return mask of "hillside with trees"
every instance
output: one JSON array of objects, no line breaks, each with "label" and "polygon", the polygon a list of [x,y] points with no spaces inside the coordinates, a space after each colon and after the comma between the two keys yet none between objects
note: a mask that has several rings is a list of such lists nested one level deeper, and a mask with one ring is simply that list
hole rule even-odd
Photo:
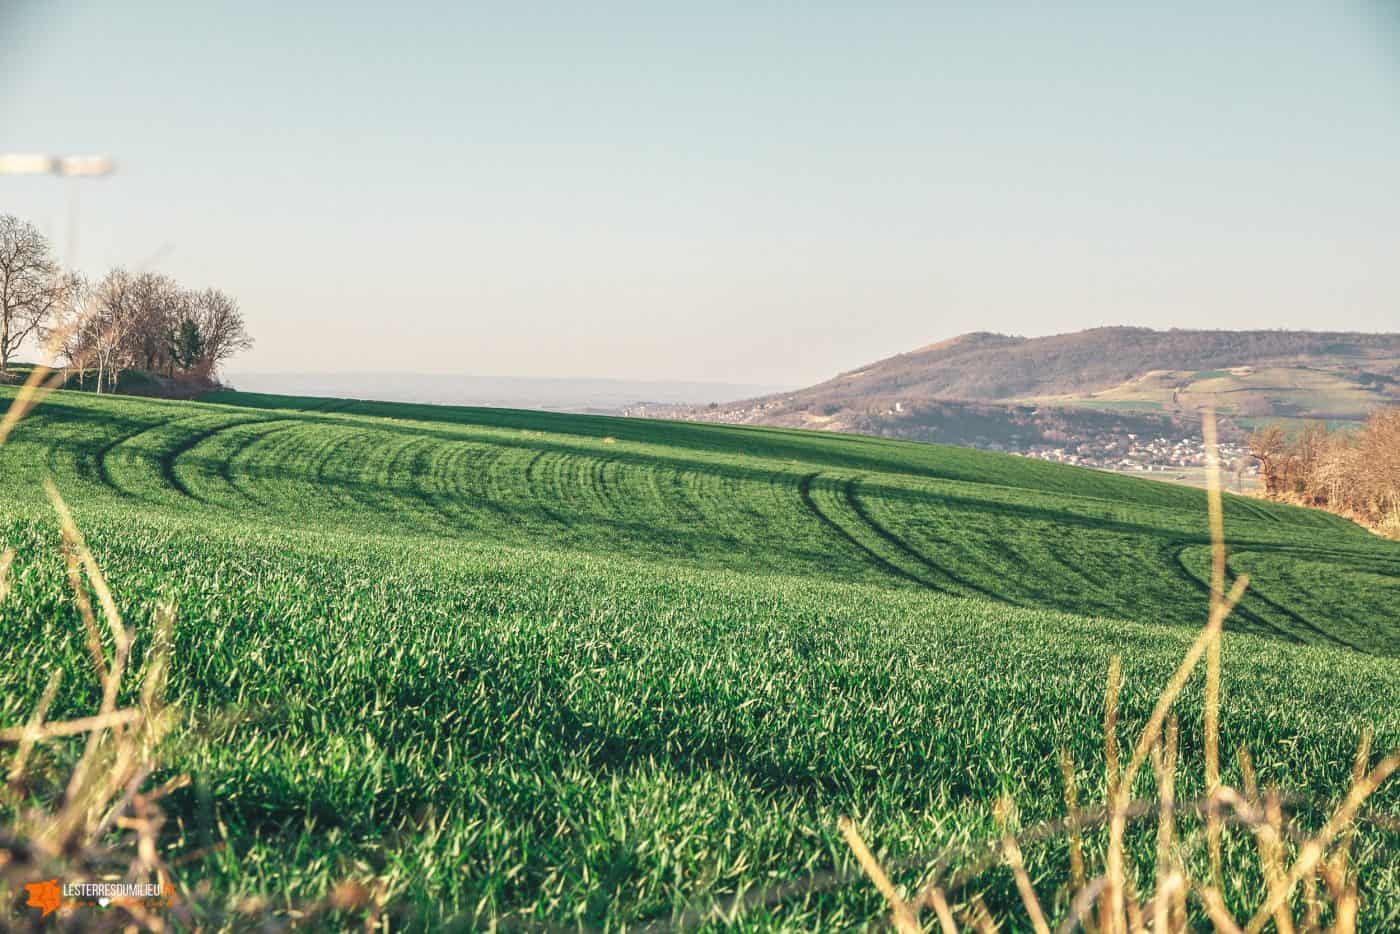
[{"label": "hillside with trees", "polygon": [[1322,420],[1359,427],[1373,411],[1400,402],[1400,334],[1281,331],[1199,331],[1112,327],[1036,339],[974,332],[861,367],[805,389],[701,408],[637,409],[632,414],[815,429],[949,443],[1016,452],[1094,466],[1133,469],[1194,466],[1200,452],[1183,457],[1179,446],[1199,437],[1198,411],[1209,406],[1222,414],[1223,438],[1241,447],[1248,430],[1264,422]]},{"label": "hillside with trees", "polygon": [[130,391],[151,395],[190,396],[218,385],[218,369],[235,354],[253,345],[236,299],[216,288],[191,289],[162,274],[116,268],[95,279],[61,267],[53,257],[50,243],[33,225],[11,215],[0,215],[0,382],[14,382],[18,373],[15,356],[24,345],[47,350],[61,362],[68,386],[97,392]]},{"label": "hillside with trees", "polygon": [[1325,509],[1344,515],[1390,536],[1400,538],[1400,407],[1375,412],[1360,431],[1334,431],[1324,423],[1310,423],[1302,431],[1291,435],[1277,424],[1261,428],[1249,437],[1249,451],[1259,462],[1264,494],[1273,499]]}]

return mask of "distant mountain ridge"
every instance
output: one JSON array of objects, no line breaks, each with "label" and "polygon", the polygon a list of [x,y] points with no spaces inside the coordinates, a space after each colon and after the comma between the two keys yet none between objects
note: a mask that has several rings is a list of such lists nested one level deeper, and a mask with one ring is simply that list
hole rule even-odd
[{"label": "distant mountain ridge", "polygon": [[664,414],[688,419],[796,427],[935,441],[1026,452],[1089,443],[1108,451],[1122,435],[1181,438],[1199,436],[1198,412],[1208,404],[1226,416],[1226,431],[1234,438],[1258,421],[1314,418],[1357,423],[1378,407],[1400,403],[1400,334],[1342,332],[1165,330],[1131,327],[1104,327],[1073,333],[1031,338],[981,332],[970,333],[868,364],[802,390],[767,395],[719,406],[681,409]]},{"label": "distant mountain ridge", "polygon": [[978,331],[872,363],[790,396],[864,396],[894,392],[929,398],[987,401],[1014,401],[1047,396],[1084,395],[1113,388],[1154,371],[1208,370],[1228,367],[1276,365],[1333,368],[1400,380],[1400,334],[1373,334],[1349,332],[1157,330],[1131,327],[1106,327],[1033,339]]}]

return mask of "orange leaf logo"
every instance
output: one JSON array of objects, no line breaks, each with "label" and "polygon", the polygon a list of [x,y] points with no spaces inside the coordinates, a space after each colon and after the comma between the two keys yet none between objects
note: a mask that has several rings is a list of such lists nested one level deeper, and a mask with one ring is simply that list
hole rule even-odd
[{"label": "orange leaf logo", "polygon": [[33,883],[25,885],[28,895],[27,906],[41,909],[41,918],[46,917],[51,913],[59,908],[61,904],[61,891],[57,878],[45,881]]}]

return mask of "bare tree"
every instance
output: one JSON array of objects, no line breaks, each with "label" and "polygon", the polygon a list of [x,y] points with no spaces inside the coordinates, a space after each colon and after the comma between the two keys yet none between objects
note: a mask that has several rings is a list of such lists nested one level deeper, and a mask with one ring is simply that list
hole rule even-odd
[{"label": "bare tree", "polygon": [[128,344],[127,351],[133,365],[155,373],[167,360],[168,336],[179,320],[188,313],[188,294],[170,277],[153,273],[144,273],[133,277],[129,290],[131,325],[127,335]]},{"label": "bare tree", "polygon": [[0,215],[0,383],[8,378],[12,355],[32,336],[56,345],[68,368],[77,368],[81,386],[88,368],[96,368],[96,392],[113,391],[124,368],[136,367],[174,377],[177,367],[197,383],[212,381],[222,363],[253,344],[236,300],[216,288],[195,292],[183,289],[170,277],[153,273],[132,274],[118,267],[94,284],[75,274],[64,274],[51,257],[50,244],[34,226],[11,215]]},{"label": "bare tree", "polygon": [[105,386],[109,392],[116,384],[121,368],[130,361],[130,337],[138,320],[133,277],[123,269],[114,269],[106,275],[96,287],[91,306],[79,323],[83,356],[97,366],[97,391],[100,395]]},{"label": "bare tree", "polygon": [[253,341],[247,332],[244,320],[236,300],[219,290],[207,289],[197,293],[192,297],[190,318],[194,321],[204,348],[198,369],[202,378],[213,379],[219,366],[237,352],[252,347]]},{"label": "bare tree", "polygon": [[1264,482],[1266,493],[1272,495],[1281,492],[1282,484],[1283,462],[1286,456],[1286,439],[1282,428],[1276,424],[1255,431],[1249,438],[1248,442],[1250,454],[1259,461],[1261,476]]},{"label": "bare tree", "polygon": [[95,292],[90,282],[78,273],[69,273],[62,278],[62,293],[45,326],[38,331],[37,335],[54,354],[62,358],[66,385],[70,369],[77,369],[81,386],[88,355],[85,346],[85,332],[81,325],[85,317],[89,314]]},{"label": "bare tree", "polygon": [[32,225],[11,215],[0,215],[0,381],[7,379],[11,356],[26,339],[43,328],[62,298],[62,284],[58,275],[58,268],[51,258],[48,240]]},{"label": "bare tree", "polygon": [[1277,425],[1251,436],[1251,451],[1261,462],[1268,495],[1321,507],[1346,515],[1400,538],[1400,408],[1377,410],[1360,431],[1331,431],[1323,424],[1308,425],[1296,437],[1288,438]]},{"label": "bare tree", "polygon": [[1394,537],[1400,538],[1400,407],[1374,412],[1359,439],[1360,462],[1364,465],[1368,481],[1365,493],[1367,504]]}]

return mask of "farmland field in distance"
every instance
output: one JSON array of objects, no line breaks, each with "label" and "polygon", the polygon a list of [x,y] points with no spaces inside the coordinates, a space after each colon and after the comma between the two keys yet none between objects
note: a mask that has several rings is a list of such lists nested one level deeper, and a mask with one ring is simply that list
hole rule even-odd
[{"label": "farmland field in distance", "polygon": [[[138,633],[164,600],[177,605],[170,695],[185,715],[167,765],[196,779],[170,803],[179,820],[168,846],[208,854],[181,866],[222,904],[253,895],[313,899],[347,875],[380,879],[405,917],[611,927],[672,919],[747,891],[805,879],[812,885],[748,909],[755,927],[850,927],[880,914],[880,895],[862,883],[821,884],[823,873],[850,863],[835,818],[848,813],[880,831],[875,843],[893,859],[915,861],[992,836],[992,799],[1010,793],[1027,821],[1061,813],[1057,748],[1073,752],[1085,790],[1101,788],[1101,679],[1110,654],[1125,659],[1124,721],[1139,724],[1205,616],[1209,552],[1204,493],[1192,489],[972,450],[788,430],[216,392],[207,405],[57,392],[26,418],[0,452],[0,541],[19,551],[2,618],[0,723],[22,723],[54,664],[68,669],[50,717],[89,712],[97,694],[41,481],[50,476],[69,503]],[[1341,794],[1361,729],[1373,728],[1377,750],[1400,747],[1400,546],[1326,513],[1227,496],[1231,570],[1253,580],[1225,638],[1224,748],[1248,744],[1262,779],[1321,802]],[[1393,822],[1361,849],[1367,926],[1400,924]],[[1062,878],[1063,848],[1028,853],[1034,871]],[[1388,788],[1370,804],[1379,815],[1400,818],[1400,794]],[[1199,691],[1179,702],[1184,724],[1200,721]],[[992,877],[989,899],[1014,898],[1009,878]],[[1200,776],[1200,749],[1185,747],[1183,772]],[[1242,872],[1233,884],[1249,899],[1259,881]]]}]

